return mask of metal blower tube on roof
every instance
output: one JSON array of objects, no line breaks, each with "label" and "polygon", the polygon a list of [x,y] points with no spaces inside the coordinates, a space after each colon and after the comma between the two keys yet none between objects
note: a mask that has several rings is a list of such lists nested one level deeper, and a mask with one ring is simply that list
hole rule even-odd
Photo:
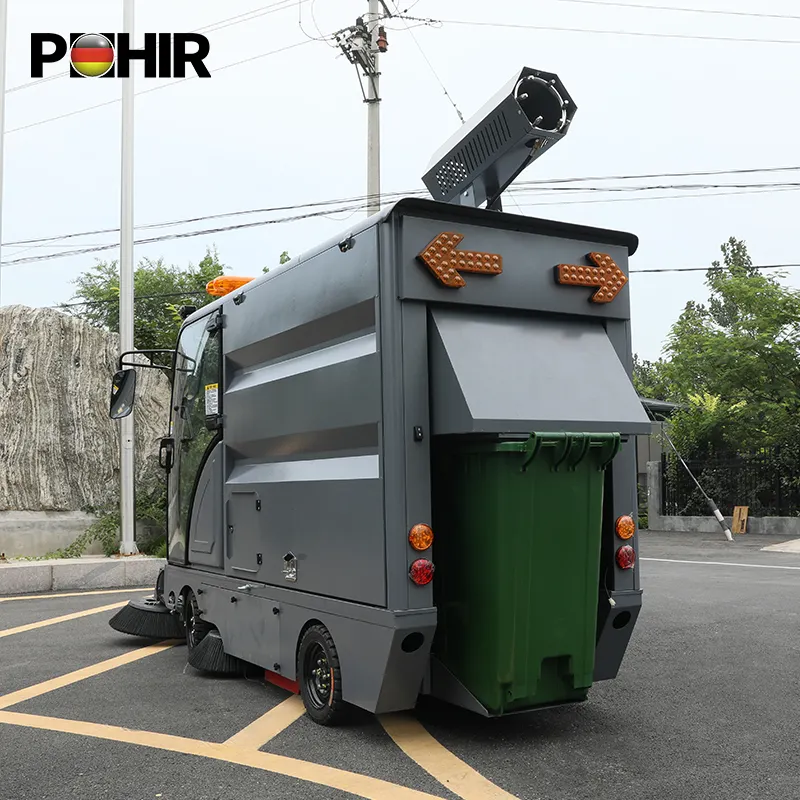
[{"label": "metal blower tube on roof", "polygon": [[559,77],[554,73],[524,67],[486,104],[467,121],[433,156],[423,180],[432,197],[442,202],[479,207],[485,203],[487,208],[499,210],[499,198],[524,169],[566,135],[576,112],[577,107]]}]

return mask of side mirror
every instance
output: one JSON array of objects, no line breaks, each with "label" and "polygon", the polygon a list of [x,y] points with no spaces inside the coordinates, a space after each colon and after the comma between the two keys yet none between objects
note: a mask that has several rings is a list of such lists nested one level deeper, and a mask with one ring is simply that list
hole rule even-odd
[{"label": "side mirror", "polygon": [[133,369],[127,369],[116,372],[112,380],[112,384],[109,415],[113,419],[120,419],[129,415],[132,411],[135,394],[136,380],[136,371]]}]

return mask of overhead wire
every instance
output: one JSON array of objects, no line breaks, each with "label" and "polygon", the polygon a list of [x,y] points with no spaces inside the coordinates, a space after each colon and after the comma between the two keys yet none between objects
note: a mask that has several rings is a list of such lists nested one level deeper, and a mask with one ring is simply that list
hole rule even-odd
[{"label": "overhead wire", "polygon": [[[408,32],[420,53],[430,69],[443,91],[445,96],[452,105],[462,124],[465,124],[465,118],[447,89],[442,80],[411,29],[407,22],[403,19],[403,23],[407,32]],[[393,2],[399,13],[402,13],[397,5],[397,2]]]},{"label": "overhead wire", "polygon": [[722,9],[710,9],[642,4],[638,3],[616,2],[612,0],[556,0],[556,2],[572,3],[590,5],[634,9],[689,13],[713,15],[758,18],[800,20],[800,15],[759,12],[753,12]]},{"label": "overhead wire", "polygon": [[[566,183],[581,183],[590,181],[631,180],[658,178],[703,177],[800,171],[800,166],[774,167],[684,172],[625,174],[603,175],[521,181],[511,187],[508,191],[518,195],[529,194],[536,190],[549,191],[551,187],[561,187]],[[147,230],[179,226],[229,217],[297,210],[303,208],[319,208],[365,202],[371,198],[367,194],[303,203],[229,211],[137,225],[136,230]],[[78,232],[8,241],[3,243],[3,247],[12,247],[60,241],[76,238],[118,233],[120,228],[105,228]],[[697,189],[724,188],[794,188],[794,181],[768,184],[706,184],[690,185]],[[657,186],[637,187],[567,187],[558,190],[577,191],[620,191],[627,189],[634,191],[654,190],[664,188],[679,190],[684,185],[676,184],[668,187]],[[424,189],[409,189],[404,191],[384,192],[381,197],[387,199],[428,194]],[[326,213],[342,213],[335,209]]]},{"label": "overhead wire", "polygon": [[619,30],[602,30],[587,28],[516,23],[469,20],[423,18],[404,15],[399,18],[435,25],[454,25],[521,30],[538,30],[552,32],[563,32],[620,36],[661,38],[666,39],[712,41],[746,43],[789,45],[800,45],[800,40],[775,39],[767,38],[717,36],[698,34],[677,34],[662,32],[654,32]]},{"label": "overhead wire", "polygon": [[[111,100],[61,114],[21,126],[7,130],[7,134],[29,129],[107,106],[114,105],[121,102],[120,97]],[[274,55],[309,44],[309,41],[302,41],[256,55],[214,68],[217,72]],[[166,83],[158,85],[145,90],[135,92],[135,96],[139,96],[168,88],[189,80],[197,79],[195,74]]]},{"label": "overhead wire", "polygon": [[[362,209],[363,200],[334,209],[324,209],[297,214],[275,219],[261,220],[211,228],[167,234],[135,240],[134,245],[142,245],[246,229],[325,216],[335,213],[342,213]],[[24,264],[36,263],[71,256],[80,255],[116,249],[119,243],[114,242],[109,244],[88,246],[73,250],[14,258],[3,261],[0,265],[4,268]],[[523,203],[528,206],[549,206],[599,202],[616,202],[612,200],[573,200],[537,203]],[[723,193],[727,196],[748,193],[746,189],[740,189]],[[675,195],[656,198],[636,198],[637,200],[646,199],[676,199]],[[634,198],[617,198],[616,201],[632,200]],[[796,187],[790,187],[794,190],[800,189],[800,184]],[[686,196],[697,197],[702,195],[691,194]]]}]

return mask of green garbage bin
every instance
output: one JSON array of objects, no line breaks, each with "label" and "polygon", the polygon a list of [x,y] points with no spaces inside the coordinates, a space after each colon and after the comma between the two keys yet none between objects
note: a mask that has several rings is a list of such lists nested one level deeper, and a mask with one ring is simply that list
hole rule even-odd
[{"label": "green garbage bin", "polygon": [[593,681],[602,525],[604,470],[620,449],[620,434],[536,433],[525,441],[450,440],[434,449],[433,515],[435,576],[434,594],[439,620],[432,654],[494,715],[541,706],[584,700]]}]

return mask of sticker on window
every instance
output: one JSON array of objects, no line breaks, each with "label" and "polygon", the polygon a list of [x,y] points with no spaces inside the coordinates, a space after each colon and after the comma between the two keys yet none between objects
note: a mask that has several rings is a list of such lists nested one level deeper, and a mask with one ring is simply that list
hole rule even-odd
[{"label": "sticker on window", "polygon": [[205,416],[213,416],[218,414],[218,384],[209,384],[205,386]]}]

